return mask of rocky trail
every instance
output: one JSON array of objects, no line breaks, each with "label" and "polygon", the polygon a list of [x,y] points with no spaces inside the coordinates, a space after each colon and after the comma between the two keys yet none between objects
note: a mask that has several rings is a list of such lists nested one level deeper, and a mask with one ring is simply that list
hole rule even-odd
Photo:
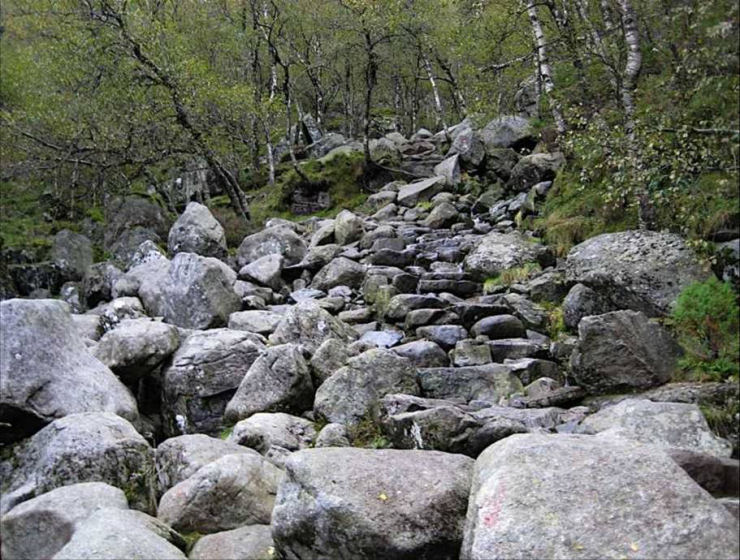
[{"label": "rocky trail", "polygon": [[[734,383],[671,383],[681,349],[660,322],[683,287],[709,274],[679,235],[646,231],[611,233],[588,239],[561,259],[518,223],[541,205],[564,156],[538,150],[524,119],[503,118],[476,132],[464,123],[451,129],[452,150],[440,153],[446,135],[420,131],[410,141],[393,134],[373,143],[373,152],[421,178],[411,183],[393,182],[368,197],[366,213],[342,211],[334,219],[270,220],[229,255],[224,230],[206,206],[192,201],[168,230],[153,204],[132,198],[120,202],[118,225],[105,232],[121,265],[93,262],[88,240],[68,231],[56,237],[52,264],[17,265],[16,278],[66,277],[61,299],[10,299],[3,302],[0,394],[2,558],[382,559],[607,558],[738,558],[738,445],[712,433],[699,405],[738,398]],[[505,185],[499,194],[458,194],[462,171],[483,165]],[[145,234],[149,230],[167,239],[167,255]]]}]

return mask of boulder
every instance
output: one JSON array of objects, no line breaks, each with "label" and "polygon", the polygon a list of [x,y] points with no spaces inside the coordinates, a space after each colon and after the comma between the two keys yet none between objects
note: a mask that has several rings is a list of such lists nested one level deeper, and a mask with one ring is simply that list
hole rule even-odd
[{"label": "boulder", "polygon": [[460,214],[453,204],[446,202],[442,202],[434,207],[427,218],[423,221],[423,225],[435,229],[447,228],[460,220]]},{"label": "boulder", "polygon": [[319,386],[336,371],[344,365],[353,354],[348,348],[347,343],[337,339],[329,338],[322,343],[313,354],[309,363],[315,387]]},{"label": "boulder", "polygon": [[487,124],[479,133],[480,137],[484,144],[487,152],[493,149],[510,148],[519,151],[524,149],[531,150],[537,145],[538,138],[529,120],[520,116],[515,116],[505,115],[494,119]]},{"label": "boulder", "polygon": [[336,217],[334,221],[334,235],[336,243],[343,246],[359,240],[362,236],[364,232],[364,224],[361,218],[349,210],[342,210]]},{"label": "boulder", "polygon": [[486,364],[488,365],[451,368],[423,368],[418,370],[418,376],[422,394],[426,397],[440,399],[461,399],[467,402],[474,400],[481,400],[496,403],[502,398],[516,392],[521,392],[523,387],[518,378],[513,375],[509,367],[499,364]]},{"label": "boulder", "polygon": [[404,321],[409,313],[413,310],[424,309],[444,309],[448,304],[444,301],[436,296],[428,295],[406,294],[400,294],[391,298],[384,311],[385,318],[390,321],[397,322]]},{"label": "boulder", "polygon": [[270,288],[276,291],[280,290],[283,284],[281,276],[284,260],[282,254],[270,254],[259,258],[244,266],[239,271],[239,277],[246,280],[251,281]]},{"label": "boulder", "polygon": [[242,241],[237,254],[237,263],[240,268],[266,255],[273,254],[279,254],[284,257],[285,265],[291,265],[299,263],[306,256],[307,248],[305,242],[292,229],[282,226],[274,226],[248,236]]},{"label": "boulder", "polygon": [[643,313],[632,311],[616,311],[601,315],[584,317],[579,324],[579,342],[571,358],[571,369],[573,378],[577,384],[593,394],[598,394],[645,389],[662,384],[671,379],[681,352],[680,347],[664,328],[648,319]]},{"label": "boulder", "polygon": [[443,367],[449,365],[449,360],[444,350],[437,344],[431,341],[423,340],[417,340],[393,348],[392,351],[401,356],[410,360],[416,368]]},{"label": "boulder", "polygon": [[581,283],[591,288],[607,299],[614,309],[630,309],[643,312],[649,316],[661,316],[669,313],[679,293],[691,283],[706,280],[710,275],[701,265],[697,257],[679,235],[649,231],[625,231],[596,236],[576,246],[569,252],[566,262],[566,276],[569,281]]},{"label": "boulder", "polygon": [[283,475],[282,471],[258,455],[241,453],[226,455],[200,468],[191,476],[168,490],[161,498],[158,510],[158,518],[175,530],[187,532],[212,533],[232,529],[251,524],[269,524],[278,485]]},{"label": "boulder", "polygon": [[522,157],[516,164],[511,171],[511,175],[507,184],[508,188],[515,192],[526,192],[533,186],[541,182],[550,181],[554,179],[558,170],[565,164],[565,156],[560,152],[552,153],[536,153]]},{"label": "boulder", "polygon": [[[449,187],[456,187],[461,181],[461,175],[459,161],[459,154],[455,154],[444,160],[435,166],[433,172],[435,176],[440,176],[444,177],[444,184]],[[393,199],[388,201],[393,202]]]},{"label": "boulder", "polygon": [[344,424],[336,423],[329,423],[322,428],[316,439],[314,447],[350,447],[350,443],[347,428]]},{"label": "boulder", "polygon": [[509,437],[490,446],[476,461],[460,558],[464,560],[484,560],[516,558],[630,558],[735,558],[739,552],[737,520],[687,475],[665,453],[637,443],[614,438],[604,439],[580,435],[521,434]]},{"label": "boulder", "polygon": [[605,407],[584,419],[578,428],[581,433],[594,433],[625,438],[665,449],[675,448],[720,457],[729,457],[733,451],[730,443],[714,435],[698,405],[684,403],[654,402],[644,399],[626,399],[612,406]]},{"label": "boulder", "polygon": [[85,482],[57,488],[16,506],[0,519],[0,527],[2,534],[2,557],[6,560],[22,560],[34,558],[51,558],[68,542],[78,525],[99,509],[108,508],[128,509],[128,502],[122,490],[101,482]]},{"label": "boulder", "polygon": [[80,482],[104,482],[123,490],[132,507],[149,512],[154,511],[155,470],[154,461],[154,452],[146,441],[129,422],[114,414],[89,412],[68,415],[53,422],[14,449],[11,458],[0,463],[0,481],[2,493],[0,500],[0,510],[3,514],[19,503],[59,487]]},{"label": "boulder", "polygon": [[72,280],[81,280],[85,274],[86,270],[93,264],[93,256],[92,245],[89,239],[83,235],[64,229],[57,233],[54,238],[51,250],[51,260],[58,268],[64,278]]},{"label": "boulder", "polygon": [[133,195],[114,199],[105,207],[106,221],[106,227],[104,235],[104,248],[113,252],[117,243],[128,232],[135,232],[137,228],[146,229],[146,235],[132,247],[132,253],[145,239],[152,239],[156,241],[167,236],[169,228],[168,219],[162,207],[142,196]]},{"label": "boulder", "polygon": [[89,352],[73,321],[66,303],[54,300],[29,300],[11,299],[0,303],[1,326],[0,331],[0,436],[0,441],[11,442],[29,436],[56,418],[75,413],[97,411],[114,413],[133,421],[138,419],[137,403],[129,391],[108,368]]},{"label": "boulder", "polygon": [[175,560],[187,560],[183,551],[186,546],[185,540],[178,534],[156,519],[138,511],[105,508],[94,513],[77,527],[69,542],[54,556],[54,560],[118,560],[122,558],[152,559],[157,558],[165,558]]},{"label": "boulder", "polygon": [[112,330],[103,335],[95,349],[95,356],[108,367],[126,383],[130,384],[151,372],[176,350],[179,344],[179,334],[177,328],[171,325],[146,319],[127,319],[122,321]]},{"label": "boulder", "polygon": [[161,496],[168,490],[191,476],[202,467],[227,455],[244,453],[255,455],[255,451],[232,442],[202,434],[188,434],[167,439],[156,448],[155,457],[158,481],[157,494]]},{"label": "boulder", "polygon": [[359,288],[362,284],[365,277],[365,267],[362,265],[350,259],[343,257],[339,257],[332,260],[320,270],[314,277],[311,285],[313,288],[325,291],[337,286],[348,286],[352,288]]},{"label": "boulder", "polygon": [[360,338],[358,342],[378,348],[389,348],[395,345],[403,339],[403,333],[396,330],[391,330],[390,329],[381,331],[375,330],[365,331]]},{"label": "boulder", "polygon": [[271,534],[271,529],[269,525],[249,525],[232,530],[215,533],[201,537],[194,545],[189,556],[189,560],[222,560],[226,558],[233,559],[239,558],[253,560],[273,560],[275,556],[275,549]]},{"label": "boulder", "polygon": [[443,350],[448,351],[452,349],[461,340],[468,338],[468,333],[466,329],[459,325],[446,325],[433,325],[420,327],[416,329],[416,336],[429,340],[439,345]]},{"label": "boulder", "polygon": [[511,338],[521,338],[526,337],[526,329],[520,320],[512,315],[503,314],[484,318],[475,323],[470,330],[473,336],[485,335],[492,339]]},{"label": "boulder", "polygon": [[268,311],[260,310],[251,310],[249,311],[243,311],[232,313],[229,317],[228,328],[232,330],[240,330],[265,335],[272,333],[276,328],[282,318],[282,314],[279,314]]},{"label": "boulder", "polygon": [[220,223],[216,220],[207,207],[196,202],[190,202],[183,213],[175,222],[169,231],[168,242],[168,250],[171,256],[181,252],[197,254],[206,257],[224,258],[227,253],[226,239],[224,230]]},{"label": "boulder", "polygon": [[159,268],[159,273],[142,279],[139,296],[150,315],[163,317],[165,321],[184,328],[203,329],[225,325],[230,314],[241,309],[241,301],[233,287],[236,280],[236,274],[219,260],[190,253],[177,253],[167,268]]},{"label": "boulder", "polygon": [[329,338],[334,338],[346,342],[350,342],[356,339],[357,335],[351,327],[332,316],[315,302],[309,300],[299,302],[286,313],[269,339],[271,345],[294,343],[303,345],[309,353],[315,352],[322,343]]},{"label": "boulder", "polygon": [[82,283],[82,293],[87,306],[91,308],[96,306],[100,303],[110,301],[112,297],[113,287],[116,281],[123,276],[123,272],[113,264],[106,262],[94,264],[88,267],[85,272]]},{"label": "boulder", "polygon": [[242,380],[264,348],[258,336],[248,332],[225,329],[215,329],[210,331],[195,332],[185,339],[163,371],[162,380],[163,404],[162,411],[165,433],[170,436],[197,432],[217,436],[223,427],[222,417],[226,407]]},{"label": "boulder", "polygon": [[272,533],[276,548],[287,559],[390,559],[413,558],[440,559],[457,557],[473,461],[464,456],[431,451],[377,450],[346,448],[323,448],[298,451],[287,462],[287,477],[280,486],[272,519]]},{"label": "boulder", "polygon": [[563,311],[563,319],[565,326],[572,330],[576,330],[581,319],[586,316],[604,314],[615,310],[613,305],[604,296],[581,283],[574,285],[568,293],[563,301],[562,307]]},{"label": "boulder", "polygon": [[338,370],[326,380],[316,392],[314,407],[315,413],[331,422],[350,424],[356,423],[371,413],[383,396],[392,393],[420,394],[416,379],[416,372],[410,360],[402,357],[389,350],[372,349],[348,360],[347,365]]},{"label": "boulder", "polygon": [[282,466],[284,459],[292,452],[304,448],[311,447],[317,435],[313,423],[306,419],[283,413],[257,413],[237,423],[229,437],[228,440],[256,450],[277,466]]},{"label": "boulder", "polygon": [[452,145],[447,156],[458,154],[462,163],[468,167],[475,168],[481,164],[485,156],[485,149],[484,144],[480,136],[469,126],[464,126],[454,132]]},{"label": "boulder", "polygon": [[380,138],[378,139],[371,139],[369,143],[370,156],[375,163],[388,167],[396,168],[401,163],[401,155],[395,142],[387,138]]},{"label": "boulder", "polygon": [[432,197],[443,190],[445,178],[442,176],[437,176],[430,178],[415,182],[404,186],[399,189],[396,201],[399,205],[407,207],[413,207],[419,202],[430,200]]},{"label": "boulder", "polygon": [[483,280],[496,277],[504,271],[531,263],[547,266],[554,262],[554,257],[548,248],[539,243],[529,240],[518,232],[514,232],[506,234],[493,232],[484,236],[464,260],[464,269],[476,279]]},{"label": "boulder", "polygon": [[308,365],[304,358],[300,347],[294,343],[268,347],[253,363],[242,380],[236,392],[227,405],[224,414],[225,421],[232,423],[258,412],[285,412],[300,413],[310,409],[313,401],[314,390]]}]

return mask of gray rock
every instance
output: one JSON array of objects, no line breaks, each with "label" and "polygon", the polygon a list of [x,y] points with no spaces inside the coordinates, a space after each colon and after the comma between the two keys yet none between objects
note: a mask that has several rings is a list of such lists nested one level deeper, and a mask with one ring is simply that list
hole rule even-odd
[{"label": "gray rock", "polygon": [[433,172],[435,176],[440,176],[444,177],[444,182],[447,187],[456,187],[461,181],[461,175],[459,161],[459,157],[458,153],[453,155],[435,166]]},{"label": "gray rock", "polygon": [[529,385],[537,379],[544,377],[556,378],[559,376],[558,371],[558,364],[551,361],[533,358],[520,358],[518,359],[505,359],[504,364],[509,367],[512,371],[525,385]]},{"label": "gray rock", "polygon": [[397,202],[400,206],[413,207],[419,202],[430,200],[435,195],[443,189],[445,179],[442,175],[415,182],[404,186],[398,191]]},{"label": "gray rock", "polygon": [[559,271],[548,271],[527,282],[530,297],[535,301],[542,302],[547,302],[553,304],[560,304],[568,292],[568,285],[565,280],[565,276],[563,272]]},{"label": "gray rock", "polygon": [[694,480],[703,488],[715,496],[740,496],[740,460],[701,453],[679,448],[668,448],[666,451],[675,462]]},{"label": "gray rock", "polygon": [[147,227],[137,226],[129,230],[125,230],[108,249],[113,259],[123,270],[127,270],[138,265],[138,257],[140,253],[140,247],[146,243],[148,245],[158,246],[162,244],[162,237]]},{"label": "gray rock", "polygon": [[317,436],[313,423],[306,419],[283,413],[257,413],[237,423],[229,437],[229,441],[254,449],[279,466],[275,459],[279,459],[288,452],[310,447]]},{"label": "gray rock", "polygon": [[720,457],[729,457],[733,451],[730,443],[714,435],[708,425],[699,407],[695,404],[654,402],[643,399],[626,399],[612,406],[606,407],[584,419],[579,428],[579,433],[596,433],[629,439],[661,448],[678,448]]},{"label": "gray rock", "polygon": [[80,482],[104,482],[122,489],[132,507],[149,512],[154,511],[155,472],[153,451],[146,441],[129,422],[111,413],[89,413],[69,414],[53,422],[14,449],[12,458],[0,463],[0,481],[2,493],[0,500],[0,510],[3,514],[19,503],[59,487]]},{"label": "gray rock", "polygon": [[315,447],[350,447],[350,442],[346,426],[339,423],[329,423],[324,426],[316,438]]},{"label": "gray rock", "polygon": [[447,228],[460,220],[460,214],[453,204],[447,202],[443,202],[435,206],[427,218],[423,221],[423,225],[435,229]]},{"label": "gray rock", "polygon": [[237,254],[237,261],[240,268],[268,254],[279,254],[284,257],[286,266],[299,263],[306,255],[307,249],[306,245],[302,238],[289,228],[281,226],[274,226],[248,236],[242,241]]},{"label": "gray rock", "polygon": [[60,287],[59,296],[61,300],[68,304],[72,313],[82,313],[86,308],[81,290],[81,285],[77,282],[67,282]]},{"label": "gray rock", "polygon": [[456,344],[454,349],[450,351],[450,357],[453,366],[457,367],[474,366],[488,364],[492,362],[490,349],[487,345],[468,340],[461,340]]},{"label": "gray rock", "polygon": [[311,353],[315,352],[326,339],[333,338],[346,342],[350,342],[356,339],[357,335],[351,327],[333,317],[315,302],[311,301],[302,301],[288,311],[278,325],[276,329],[269,338],[269,344],[276,345],[290,343],[302,344]]},{"label": "gray rock", "polygon": [[[513,169],[521,157],[512,149],[508,148],[498,148],[488,145],[486,148],[486,160],[485,165],[488,172],[493,174],[497,178],[505,182],[509,180]],[[501,199],[500,193],[495,199]]]},{"label": "gray rock", "polygon": [[107,262],[94,264],[88,267],[85,272],[82,283],[82,290],[84,299],[88,307],[96,307],[100,302],[109,301],[112,297],[112,291],[115,281],[121,277],[123,273],[119,268]]},{"label": "gray rock", "polygon": [[185,541],[181,536],[156,519],[138,511],[105,508],[97,511],[79,525],[68,543],[54,556],[54,560],[118,560],[122,558],[165,558],[175,560],[187,560],[181,549],[185,549]]},{"label": "gray rock", "polygon": [[108,367],[125,382],[130,384],[151,372],[176,350],[180,341],[177,328],[171,325],[146,319],[127,319],[118,324],[115,328],[104,335],[95,349],[95,356]]},{"label": "gray rock", "polygon": [[229,316],[228,328],[232,330],[239,330],[266,335],[273,332],[282,318],[282,315],[268,311],[258,310],[252,310],[250,311],[244,311],[233,313]]},{"label": "gray rock", "polygon": [[413,558],[438,559],[456,557],[459,546],[473,460],[463,456],[430,451],[372,450],[345,448],[339,449],[326,448],[298,451],[287,462],[287,477],[279,489],[272,522],[272,532],[277,550],[287,559],[383,558],[388,559]]},{"label": "gray rock", "polygon": [[336,243],[343,246],[359,240],[362,236],[364,232],[364,224],[361,218],[349,210],[342,210],[336,217],[334,221],[334,235]]},{"label": "gray rock", "polygon": [[77,412],[109,411],[134,421],[138,418],[137,405],[132,395],[110,370],[89,352],[72,319],[67,304],[53,300],[29,300],[11,299],[0,303],[2,322],[0,335],[0,441],[11,442],[29,436],[56,418]]},{"label": "gray rock", "polygon": [[391,351],[378,349],[372,349],[348,360],[347,365],[341,368],[327,379],[315,393],[314,412],[332,422],[349,424],[358,422],[372,411],[382,397],[391,393],[419,394],[415,371],[410,360],[401,357]]},{"label": "gray rock", "polygon": [[223,329],[195,332],[185,339],[163,372],[163,406],[162,411],[165,434],[172,436],[197,432],[217,436],[223,428],[222,416],[226,407],[242,380],[264,348],[257,335],[243,331]]},{"label": "gray rock", "polygon": [[690,478],[664,453],[630,441],[574,435],[516,434],[494,444],[481,454],[476,462],[460,558],[464,560],[487,560],[509,558],[580,558],[629,557],[634,554],[642,558],[735,558],[739,552],[736,520]]},{"label": "gray rock", "polygon": [[469,167],[476,168],[481,164],[486,154],[484,144],[477,132],[470,127],[466,126],[456,130],[452,145],[447,155],[459,154],[461,161]]},{"label": "gray rock", "polygon": [[358,341],[378,348],[389,348],[397,344],[403,339],[403,333],[395,330],[383,330],[381,331],[375,330],[364,332]]},{"label": "gray rock", "polygon": [[404,321],[409,313],[414,310],[423,309],[443,309],[448,305],[445,301],[435,296],[429,295],[405,294],[400,294],[391,298],[384,311],[385,318],[390,321],[397,322]]},{"label": "gray rock", "polygon": [[71,317],[75,327],[78,333],[82,338],[94,341],[98,341],[103,334],[103,327],[101,317],[96,315],[80,315],[72,314]]},{"label": "gray rock", "polygon": [[74,532],[77,525],[101,508],[111,508],[128,509],[128,502],[122,490],[101,482],[87,482],[57,488],[16,506],[0,519],[0,527],[2,531],[2,557],[7,560],[20,560],[34,558],[50,558],[66,544]]},{"label": "gray rock", "polygon": [[146,312],[140,300],[136,297],[118,297],[107,303],[98,306],[87,313],[98,316],[106,332],[114,328],[124,320],[147,318]]},{"label": "gray rock", "polygon": [[618,311],[601,315],[584,317],[579,324],[579,343],[571,358],[572,375],[577,384],[593,394],[645,389],[662,384],[670,380],[681,352],[677,344],[666,330],[659,325],[650,321],[643,313],[631,311]]},{"label": "gray rock", "polygon": [[509,367],[498,364],[487,364],[489,365],[451,368],[423,368],[418,370],[418,376],[423,396],[440,399],[461,399],[467,402],[474,400],[483,400],[496,403],[500,399],[513,393],[522,391],[523,387],[518,378],[512,374]]},{"label": "gray rock", "polygon": [[579,282],[593,289],[608,300],[614,309],[630,309],[643,312],[649,316],[660,316],[668,313],[679,293],[691,283],[706,280],[709,276],[708,271],[704,270],[695,254],[678,235],[648,231],[627,231],[596,236],[574,247],[569,253],[566,262],[566,273],[568,281]]},{"label": "gray rock", "polygon": [[203,536],[194,545],[189,556],[189,560],[222,560],[226,558],[233,559],[239,558],[253,560],[273,560],[275,556],[274,542],[272,541],[270,525],[250,525],[244,527]]},{"label": "gray rock", "polygon": [[461,340],[468,338],[468,333],[466,329],[459,325],[431,325],[417,328],[415,333],[418,337],[427,339],[439,345],[443,350],[448,351],[452,349]]},{"label": "gray rock", "polygon": [[604,297],[597,292],[586,286],[579,283],[571,288],[564,300],[562,306],[564,323],[567,328],[575,330],[583,317],[593,315],[600,315],[615,310],[613,305]]},{"label": "gray rock", "polygon": [[187,479],[174,486],[163,495],[159,503],[158,518],[176,530],[187,532],[212,533],[232,529],[251,524],[269,524],[278,485],[283,475],[282,471],[260,456],[249,454],[230,454],[216,460],[202,467]]},{"label": "gray rock", "polygon": [[227,421],[233,423],[257,412],[281,412],[300,413],[310,409],[313,400],[314,390],[308,365],[303,357],[301,348],[294,344],[286,344],[267,348],[254,362],[242,380],[236,392],[226,407],[224,416]]},{"label": "gray rock", "polygon": [[491,353],[492,361],[502,363],[506,360],[514,360],[524,358],[536,358],[545,359],[549,358],[549,343],[543,344],[537,342],[529,339],[519,338],[511,339],[497,339],[486,343]]},{"label": "gray rock", "polygon": [[158,446],[155,452],[155,457],[158,481],[158,496],[162,495],[169,489],[190,477],[202,467],[226,455],[243,453],[256,455],[256,451],[229,441],[200,434],[188,434],[167,439]]},{"label": "gray rock", "polygon": [[481,130],[479,134],[486,148],[487,153],[490,149],[505,148],[512,148],[519,151],[523,148],[533,149],[537,143],[537,136],[528,119],[518,116],[507,116],[496,117],[491,121]]},{"label": "gray rock", "polygon": [[485,335],[492,339],[511,338],[521,338],[526,336],[526,329],[520,320],[512,315],[507,315],[503,314],[484,318],[475,323],[471,329],[471,334],[474,336]]},{"label": "gray rock", "polygon": [[[148,198],[133,195],[112,200],[106,207],[106,226],[104,244],[105,249],[112,250],[117,241],[127,232],[141,228],[148,228],[150,233],[159,238],[166,238],[169,228],[168,220],[162,207],[152,202]],[[144,238],[132,248],[135,250]]]},{"label": "gray rock", "polygon": [[372,215],[372,219],[379,221],[387,221],[395,219],[397,217],[399,208],[395,203],[389,203],[384,206]]},{"label": "gray rock", "polygon": [[65,229],[58,232],[54,237],[51,252],[51,259],[58,268],[64,278],[72,280],[81,280],[85,274],[86,270],[93,264],[93,258],[92,245],[89,239],[83,235]]},{"label": "gray rock", "polygon": [[396,201],[398,193],[394,191],[380,191],[380,192],[373,194],[369,196],[366,202],[369,207],[372,211],[376,211]]},{"label": "gray rock", "polygon": [[344,257],[339,257],[334,259],[321,269],[314,277],[311,286],[316,289],[323,290],[328,290],[334,287],[344,285],[354,288],[358,288],[362,285],[365,275],[365,267],[354,261]]},{"label": "gray rock", "polygon": [[522,266],[529,263],[535,263],[545,266],[552,263],[554,259],[548,248],[540,244],[529,240],[517,232],[505,234],[493,232],[484,236],[464,261],[464,269],[476,279],[483,280],[496,277],[506,270]]},{"label": "gray rock", "polygon": [[371,139],[369,142],[369,148],[371,157],[373,161],[381,165],[389,167],[398,167],[401,160],[401,155],[396,144],[392,140],[385,138],[381,138],[377,139]]},{"label": "gray rock", "polygon": [[410,360],[415,367],[443,367],[449,365],[449,360],[443,349],[437,344],[433,342],[425,340],[418,340],[394,347],[392,350],[397,354]]},{"label": "gray rock", "polygon": [[224,230],[220,223],[215,219],[207,207],[196,202],[190,202],[183,213],[175,222],[169,232],[168,241],[168,252],[173,255],[180,252],[193,253],[207,257],[224,258],[227,253],[226,239]]},{"label": "gray rock", "polygon": [[531,187],[540,182],[549,181],[554,179],[558,170],[565,164],[565,156],[560,152],[552,153],[537,153],[525,156],[520,159],[511,171],[511,176],[507,184],[510,189],[516,192],[523,192],[528,191]]},{"label": "gray rock", "polygon": [[165,321],[184,328],[201,329],[225,325],[230,314],[240,309],[241,301],[233,287],[236,280],[236,274],[219,260],[190,253],[177,253],[167,268],[160,268],[158,273],[142,279],[139,296],[150,315],[163,317]]},{"label": "gray rock", "polygon": [[324,381],[345,364],[352,354],[349,350],[347,343],[336,339],[330,338],[323,342],[314,353],[310,360],[309,364],[314,382],[315,387],[320,386]]},{"label": "gray rock", "polygon": [[239,271],[239,277],[271,288],[277,291],[281,289],[283,283],[281,277],[284,258],[279,254],[270,254],[259,258],[242,267]]}]

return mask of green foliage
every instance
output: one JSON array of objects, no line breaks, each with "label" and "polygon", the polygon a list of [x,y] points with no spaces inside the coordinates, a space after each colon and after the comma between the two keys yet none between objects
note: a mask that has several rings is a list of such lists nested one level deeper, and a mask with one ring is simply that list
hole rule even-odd
[{"label": "green foliage", "polygon": [[228,439],[233,432],[234,426],[232,425],[233,426],[228,426],[223,428],[219,434],[219,438],[223,440],[224,440]]},{"label": "green foliage", "polygon": [[673,326],[686,353],[680,365],[693,376],[715,380],[722,380],[732,378],[736,380],[740,371],[740,312],[735,294],[729,283],[723,283],[713,277],[705,282],[692,284],[683,290],[670,317]]},{"label": "green foliage", "polygon": [[368,413],[358,422],[348,427],[348,435],[353,447],[373,448],[376,449],[387,448],[391,447],[391,443],[384,435],[379,424],[372,413]]},{"label": "green foliage", "polygon": [[564,312],[562,307],[563,306],[544,301],[539,304],[547,311],[547,321],[548,335],[552,340],[556,340],[567,330],[564,321]]},{"label": "green foliage", "polygon": [[541,271],[541,266],[535,262],[530,262],[520,266],[504,270],[495,277],[486,279],[484,283],[484,291],[490,291],[494,288],[500,286],[507,287],[527,280]]}]

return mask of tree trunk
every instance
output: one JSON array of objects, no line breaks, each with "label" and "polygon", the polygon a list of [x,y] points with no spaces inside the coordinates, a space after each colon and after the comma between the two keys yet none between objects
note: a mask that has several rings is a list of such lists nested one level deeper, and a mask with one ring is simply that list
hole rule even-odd
[{"label": "tree trunk", "polygon": [[447,126],[440,95],[435,76],[434,75],[432,66],[428,56],[423,50],[423,46],[420,46],[420,56],[432,90],[437,118],[436,127],[438,131],[440,128],[445,131],[445,135],[447,136]]},{"label": "tree trunk", "polygon": [[370,155],[369,142],[371,119],[371,112],[372,94],[377,81],[377,72],[378,68],[377,55],[375,51],[375,46],[369,32],[365,30],[364,35],[367,59],[365,75],[366,81],[365,103],[363,119],[363,145],[366,164],[370,164],[372,160]]}]

